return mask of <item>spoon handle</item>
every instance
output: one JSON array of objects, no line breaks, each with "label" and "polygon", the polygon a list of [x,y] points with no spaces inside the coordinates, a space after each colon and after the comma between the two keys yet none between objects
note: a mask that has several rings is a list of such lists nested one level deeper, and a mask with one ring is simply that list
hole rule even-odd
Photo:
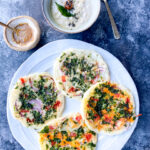
[{"label": "spoon handle", "polygon": [[14,30],[14,29],[7,25],[1,22],[0,21],[0,25],[4,27],[8,28],[12,30]]},{"label": "spoon handle", "polygon": [[106,6],[107,11],[109,16],[112,28],[115,40],[116,39],[120,39],[120,35],[115,22],[110,9],[108,4],[107,0],[104,0],[104,2]]}]

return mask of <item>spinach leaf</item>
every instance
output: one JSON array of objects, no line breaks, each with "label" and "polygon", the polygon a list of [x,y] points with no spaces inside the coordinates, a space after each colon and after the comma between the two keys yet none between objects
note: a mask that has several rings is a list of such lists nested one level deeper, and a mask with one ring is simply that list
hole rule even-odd
[{"label": "spinach leaf", "polygon": [[40,133],[48,133],[49,131],[49,127],[47,126],[45,126],[44,129],[41,130]]},{"label": "spinach leaf", "polygon": [[31,112],[33,113],[34,119],[34,123],[39,124],[44,123],[44,121],[41,114],[40,113],[40,112],[35,111]]},{"label": "spinach leaf", "polygon": [[80,129],[79,127],[76,132],[77,132],[77,134],[76,139],[82,135],[84,134],[84,130],[81,125]]},{"label": "spinach leaf", "polygon": [[74,17],[75,15],[71,13],[61,5],[55,2],[56,5],[61,14],[66,17]]},{"label": "spinach leaf", "polygon": [[68,133],[65,131],[61,131],[61,134],[64,135],[68,136]]},{"label": "spinach leaf", "polygon": [[62,141],[58,138],[54,138],[54,142],[60,143]]},{"label": "spinach leaf", "polygon": [[94,120],[95,118],[94,114],[92,110],[88,110],[88,120],[91,120],[89,119]]},{"label": "spinach leaf", "polygon": [[90,130],[89,133],[92,133],[90,134],[96,135],[96,133],[94,131]]},{"label": "spinach leaf", "polygon": [[88,143],[88,145],[90,148],[95,147],[96,147],[96,144],[95,144],[91,142],[92,143]]},{"label": "spinach leaf", "polygon": [[67,137],[66,141],[71,141],[73,140],[69,137]]}]

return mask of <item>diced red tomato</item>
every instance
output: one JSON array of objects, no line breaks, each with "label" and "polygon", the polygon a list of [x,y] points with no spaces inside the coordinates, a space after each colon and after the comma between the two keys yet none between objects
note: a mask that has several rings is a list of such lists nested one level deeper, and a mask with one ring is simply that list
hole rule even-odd
[{"label": "diced red tomato", "polygon": [[25,82],[25,79],[24,78],[20,78],[22,84],[26,83]]},{"label": "diced red tomato", "polygon": [[34,120],[33,118],[32,120],[29,118],[26,119],[28,123],[29,121],[30,123],[35,121]]},{"label": "diced red tomato", "polygon": [[23,109],[19,112],[24,113],[29,112],[29,110],[23,110]]},{"label": "diced red tomato", "polygon": [[100,100],[93,97],[91,99],[97,102],[98,101]]},{"label": "diced red tomato", "polygon": [[142,114],[139,114],[134,117],[137,117],[142,116]]},{"label": "diced red tomato", "polygon": [[117,97],[119,97],[121,95],[118,93],[114,95]]},{"label": "diced red tomato", "polygon": [[48,110],[51,108],[51,105],[47,106],[46,105],[45,109]]},{"label": "diced red tomato", "polygon": [[56,102],[53,107],[54,109],[58,109],[56,108],[59,107],[61,103],[60,101],[56,101]]},{"label": "diced red tomato", "polygon": [[76,133],[72,132],[70,134],[71,137],[76,137],[78,135]]},{"label": "diced red tomato", "polygon": [[75,88],[73,87],[71,87],[68,92],[75,92]]},{"label": "diced red tomato", "polygon": [[99,77],[99,75],[98,73],[92,81],[91,79],[91,83],[94,84],[98,81],[96,79],[100,78]]},{"label": "diced red tomato", "polygon": [[115,122],[113,121],[110,122],[113,126]]},{"label": "diced red tomato", "polygon": [[51,130],[55,129],[54,128],[54,127],[50,125],[49,128]]},{"label": "diced red tomato", "polygon": [[93,84],[95,83],[95,80],[93,80],[89,81]]},{"label": "diced red tomato", "polygon": [[51,145],[54,146],[56,143],[57,142],[51,141]]},{"label": "diced red tomato", "polygon": [[77,122],[80,122],[82,118],[82,116],[80,114],[79,116],[75,116],[77,117],[75,118]]},{"label": "diced red tomato", "polygon": [[73,1],[71,0],[67,0],[65,3],[65,9],[70,10],[73,8]]},{"label": "diced red tomato", "polygon": [[94,120],[97,121],[101,118],[100,117],[98,114],[93,115],[96,117]]},{"label": "diced red tomato", "polygon": [[130,99],[128,97],[126,100],[126,104],[130,103]]},{"label": "diced red tomato", "polygon": [[88,105],[87,103],[87,107],[90,107],[89,103]]},{"label": "diced red tomato", "polygon": [[106,118],[103,120],[109,123],[113,120],[112,119],[111,116],[110,118],[107,114],[103,116]]},{"label": "diced red tomato", "polygon": [[62,77],[62,82],[66,82],[66,76],[64,74]]},{"label": "diced red tomato", "polygon": [[86,135],[85,133],[85,137],[87,141],[87,142],[91,142],[90,141],[92,137],[92,134],[91,133],[87,133]]}]

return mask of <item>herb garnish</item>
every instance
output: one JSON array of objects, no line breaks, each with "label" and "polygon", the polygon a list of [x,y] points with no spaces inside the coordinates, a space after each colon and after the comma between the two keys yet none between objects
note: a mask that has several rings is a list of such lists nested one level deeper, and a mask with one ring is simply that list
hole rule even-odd
[{"label": "herb garnish", "polygon": [[42,129],[40,133],[48,133],[49,131],[49,127],[47,126],[45,126],[44,129]]},{"label": "herb garnish", "polygon": [[96,147],[96,144],[95,144],[91,142],[92,143],[88,143],[88,145],[90,148],[95,147]]},{"label": "herb garnish", "polygon": [[74,17],[75,15],[71,13],[64,7],[56,2],[55,3],[56,5],[61,14],[66,17]]},{"label": "herb garnish", "polygon": [[69,80],[72,84],[75,89],[75,90],[85,92],[90,86],[95,79],[98,78],[99,74],[100,73],[95,70],[99,68],[98,67],[96,64],[92,63],[88,63],[88,62],[85,56],[81,57],[78,57],[75,53],[71,52],[71,53],[67,55],[63,53],[60,61],[61,63],[63,58],[64,59],[63,62],[61,69],[64,74],[69,77]]}]

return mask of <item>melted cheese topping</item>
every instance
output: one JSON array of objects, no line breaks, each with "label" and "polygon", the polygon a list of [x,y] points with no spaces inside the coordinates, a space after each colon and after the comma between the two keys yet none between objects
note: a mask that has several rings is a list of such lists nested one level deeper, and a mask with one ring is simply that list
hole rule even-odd
[{"label": "melted cheese topping", "polygon": [[78,114],[63,118],[55,121],[55,123],[51,123],[50,125],[44,127],[39,134],[40,134],[40,142],[42,146],[41,149],[43,150],[53,148],[55,149],[56,148],[64,150],[69,149],[88,150],[94,150],[96,146],[96,133],[88,129],[88,128],[84,122],[80,114],[78,112]]},{"label": "melted cheese topping", "polygon": [[132,96],[126,91],[121,89],[117,84],[108,82],[104,82],[106,83],[97,84],[97,86],[91,90],[89,95],[91,95],[86,99],[85,97],[84,102],[85,100],[84,106],[86,117],[86,119],[89,125],[96,129],[98,131],[99,131],[103,130],[107,132],[112,132],[121,130],[124,128],[126,128],[134,121],[135,117]]}]

